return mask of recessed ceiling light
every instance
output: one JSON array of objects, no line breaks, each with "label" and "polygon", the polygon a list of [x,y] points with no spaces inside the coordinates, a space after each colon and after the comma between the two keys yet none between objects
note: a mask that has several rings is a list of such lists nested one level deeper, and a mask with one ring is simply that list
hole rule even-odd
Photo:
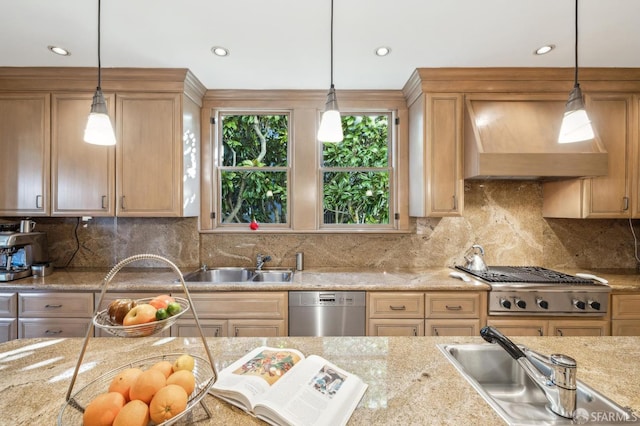
[{"label": "recessed ceiling light", "polygon": [[58,55],[63,56],[69,56],[72,54],[66,49],[61,47],[55,46],[51,46],[52,45],[48,46],[48,48],[50,51]]},{"label": "recessed ceiling light", "polygon": [[375,51],[374,51],[377,56],[382,56],[380,57],[387,56],[389,53],[390,55],[391,50],[390,48],[385,46],[383,46],[376,48]]},{"label": "recessed ceiling light", "polygon": [[534,51],[534,54],[537,55],[543,55],[548,53],[554,49],[555,49],[556,46],[552,44],[548,44],[550,45],[546,45],[542,46]]},{"label": "recessed ceiling light", "polygon": [[217,46],[215,46],[211,48],[211,51],[217,56],[223,57],[229,55],[229,50],[223,47]]}]

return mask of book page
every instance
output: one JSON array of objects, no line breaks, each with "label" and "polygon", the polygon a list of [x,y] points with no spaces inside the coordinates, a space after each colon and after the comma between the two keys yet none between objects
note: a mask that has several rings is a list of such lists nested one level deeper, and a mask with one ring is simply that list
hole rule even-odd
[{"label": "book page", "polygon": [[258,347],[223,370],[219,374],[218,379],[211,389],[212,393],[248,411],[252,410],[257,400],[298,363],[305,357],[302,353],[293,349],[282,349],[266,347]]},{"label": "book page", "polygon": [[280,424],[321,426],[326,425],[345,425],[365,392],[367,385],[358,377],[343,370],[319,356],[311,355],[294,370],[275,385],[255,407],[255,414],[264,420]]}]

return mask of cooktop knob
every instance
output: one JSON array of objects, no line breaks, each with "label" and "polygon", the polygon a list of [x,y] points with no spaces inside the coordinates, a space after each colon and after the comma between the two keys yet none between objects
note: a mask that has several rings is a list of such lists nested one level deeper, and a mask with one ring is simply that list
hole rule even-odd
[{"label": "cooktop knob", "polygon": [[514,301],[517,306],[522,309],[526,309],[526,302],[523,300],[516,298]]},{"label": "cooktop knob", "polygon": [[544,300],[541,298],[537,298],[536,301],[537,305],[541,308],[546,310],[547,308],[548,310],[548,302]]},{"label": "cooktop knob", "polygon": [[502,298],[501,297],[499,304],[506,309],[511,309],[511,303],[509,300]]},{"label": "cooktop knob", "polygon": [[585,310],[586,306],[585,302],[575,299],[573,299],[572,302],[574,306],[578,309]]},{"label": "cooktop knob", "polygon": [[588,303],[591,308],[595,310],[600,310],[601,306],[601,304],[599,302],[595,301],[589,301]]}]

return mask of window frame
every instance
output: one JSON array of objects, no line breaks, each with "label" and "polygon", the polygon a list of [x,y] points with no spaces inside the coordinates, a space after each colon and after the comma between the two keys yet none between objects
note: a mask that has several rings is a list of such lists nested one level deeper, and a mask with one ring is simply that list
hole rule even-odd
[{"label": "window frame", "polygon": [[[292,192],[291,188],[292,182],[293,159],[292,148],[292,111],[281,109],[256,109],[234,108],[230,109],[220,109],[216,110],[215,121],[215,128],[213,144],[214,146],[214,168],[216,176],[216,180],[214,189],[216,210],[215,208],[216,227],[220,229],[230,229],[236,231],[244,230],[242,228],[249,229],[249,223],[222,223],[221,191],[222,173],[226,171],[235,171],[250,172],[255,171],[282,172],[286,172],[287,197],[286,221],[283,223],[259,223],[260,228],[279,230],[290,230],[292,227],[292,211],[291,207]],[[222,117],[234,115],[287,115],[288,138],[287,143],[287,166],[252,167],[246,166],[223,166],[223,154],[222,125],[223,121]]]},{"label": "window frame", "polygon": [[[321,115],[325,107],[326,95],[324,90],[235,90],[208,90],[202,100],[201,122],[207,124],[201,127],[201,181],[200,214],[198,218],[198,231],[202,234],[334,234],[347,233],[390,234],[394,233],[407,234],[412,232],[412,222],[409,216],[409,111],[404,93],[399,90],[350,90],[338,92],[341,112],[347,113],[392,113],[391,131],[393,136],[392,172],[390,188],[394,214],[390,218],[394,226],[385,228],[374,225],[361,226],[357,224],[338,227],[321,227],[322,200],[319,191],[321,185],[319,167],[320,143],[316,137]],[[219,224],[218,176],[217,165],[218,161],[217,138],[219,120],[214,120],[220,113],[239,112],[255,114],[274,112],[290,112],[289,156],[290,160],[288,217],[289,227],[262,226],[256,231],[237,224],[227,224],[223,227]]]},{"label": "window frame", "polygon": [[[375,115],[379,116],[384,115],[388,117],[387,140],[387,164],[386,168],[364,167],[324,167],[323,162],[324,143],[318,141],[318,208],[319,230],[336,231],[371,231],[382,232],[392,230],[397,230],[398,222],[397,210],[398,206],[396,182],[397,166],[397,115],[395,111],[381,108],[380,109],[354,110],[347,110],[341,109],[341,116]],[[385,170],[389,173],[389,222],[385,224],[328,224],[324,222],[324,174],[328,172],[381,172]]]}]

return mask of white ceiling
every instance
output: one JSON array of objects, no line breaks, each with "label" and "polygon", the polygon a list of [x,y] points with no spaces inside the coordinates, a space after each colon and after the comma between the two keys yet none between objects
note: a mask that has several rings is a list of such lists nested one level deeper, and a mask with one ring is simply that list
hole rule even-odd
[{"label": "white ceiling", "polygon": [[[330,77],[330,0],[102,0],[102,67],[150,67],[189,68],[208,89],[327,89]],[[414,69],[421,67],[574,67],[574,0],[334,0],[334,81],[337,89],[401,89]],[[97,66],[97,0],[0,0],[0,66]],[[640,67],[640,0],[580,0],[579,21],[580,67]],[[535,48],[552,42],[558,48],[544,56],[532,55]],[[215,57],[210,50],[213,45],[225,46],[232,53],[226,58]],[[59,45],[72,51],[69,57],[53,55],[47,45]],[[393,49],[389,56],[382,58],[374,55],[374,49],[383,44]]]}]

